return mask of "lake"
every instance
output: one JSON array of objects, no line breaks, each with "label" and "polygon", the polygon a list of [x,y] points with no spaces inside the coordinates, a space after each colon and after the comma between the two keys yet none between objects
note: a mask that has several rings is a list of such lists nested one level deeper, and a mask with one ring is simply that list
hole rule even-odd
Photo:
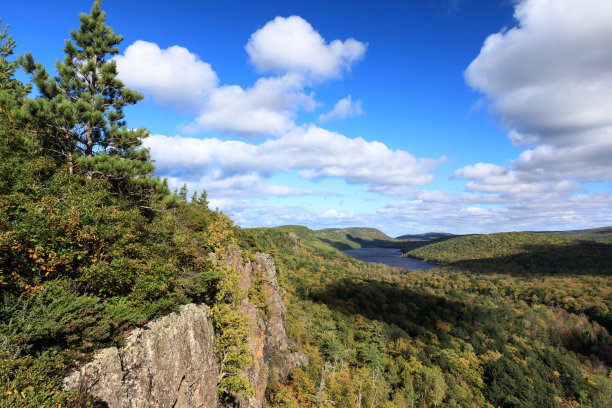
[{"label": "lake", "polygon": [[390,266],[403,268],[411,270],[428,269],[438,266],[412,258],[402,257],[401,254],[401,250],[393,248],[360,248],[342,251],[352,256],[361,261],[369,262],[382,263]]}]

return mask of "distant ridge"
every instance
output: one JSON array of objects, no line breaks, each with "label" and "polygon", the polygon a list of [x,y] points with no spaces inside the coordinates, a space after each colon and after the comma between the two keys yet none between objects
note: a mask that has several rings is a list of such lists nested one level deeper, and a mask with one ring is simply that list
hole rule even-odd
[{"label": "distant ridge", "polygon": [[[585,238],[596,236],[592,229],[554,233],[548,232],[508,232],[483,235],[479,234],[458,236],[435,240],[407,252],[408,256],[430,262],[467,269],[471,271],[522,274],[538,273],[593,274],[612,274],[612,242]],[[603,240],[612,238],[612,228],[601,228]]]},{"label": "distant ridge", "polygon": [[401,240],[424,240],[428,241],[441,238],[456,236],[455,234],[440,232],[429,232],[431,233],[417,234],[408,234],[399,236],[394,239]]},{"label": "distant ridge", "polygon": [[538,233],[542,233],[569,239],[573,239],[593,241],[605,243],[612,243],[612,226],[603,227],[588,229],[580,230],[558,231],[538,231]]},{"label": "distant ridge", "polygon": [[328,228],[316,230],[312,230],[304,226],[296,225],[286,225],[271,228],[286,233],[292,233],[301,239],[312,240],[317,240],[323,243],[340,250],[345,250],[361,248],[397,248],[405,252],[436,241],[448,239],[457,236],[449,233],[437,232],[433,232],[422,234],[409,234],[394,238],[389,236],[376,228],[362,227],[332,228]]}]

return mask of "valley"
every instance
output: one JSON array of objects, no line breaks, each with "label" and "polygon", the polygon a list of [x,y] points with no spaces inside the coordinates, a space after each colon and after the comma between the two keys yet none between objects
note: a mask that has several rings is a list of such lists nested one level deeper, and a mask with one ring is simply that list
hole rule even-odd
[{"label": "valley", "polygon": [[[413,271],[357,261],[329,245],[329,231],[320,239],[319,232],[297,227],[252,230],[259,241],[273,246],[289,296],[287,330],[309,357],[309,364],[296,372],[291,381],[273,386],[267,398],[271,406],[333,406],[307,397],[314,394],[326,369],[325,396],[335,406],[353,406],[362,400],[362,406],[504,406],[537,407],[606,406],[612,395],[607,391],[610,381],[612,312],[610,246],[596,247],[601,252],[591,253],[592,242],[578,242],[541,234],[508,233],[485,236],[446,237],[413,250],[435,254],[448,265],[427,270]],[[542,247],[553,253],[565,253],[564,259],[573,258],[573,263],[540,268]],[[370,244],[374,235],[382,242],[380,234],[370,231],[363,237],[352,231],[350,242]],[[386,245],[398,245],[395,240],[386,240]]]},{"label": "valley", "polygon": [[[312,125],[294,124],[298,107],[318,106],[309,85],[338,76],[363,56],[367,45],[352,38],[328,42],[301,16],[277,17],[253,33],[246,49],[273,25],[297,27],[333,63],[310,73],[311,55],[283,76],[260,77],[250,89],[221,82],[208,63],[178,45],[165,50],[137,38],[133,45],[189,62],[208,75],[211,89],[194,93],[193,100],[229,101],[248,96],[242,107],[263,103],[281,110],[279,133],[257,144],[215,138],[190,139],[157,135],[125,121],[124,110],[146,97],[125,85],[117,69],[122,39],[108,24],[100,0],[94,0],[89,13],[81,13],[52,75],[31,53],[12,55],[17,46],[3,21],[0,30],[0,406],[14,408],[124,408],[128,407],[217,408],[438,408],[609,408],[612,397],[612,228],[457,235],[440,231],[394,237],[369,227],[311,229],[301,225],[243,228],[234,221],[267,220],[247,226],[299,221],[290,214],[301,214],[316,225],[334,225],[325,217],[365,219],[352,210],[311,212],[276,205],[265,196],[282,196],[291,203],[338,202],[339,209],[351,194],[309,189],[338,177],[361,191],[363,208],[409,219],[428,213],[432,198],[444,203],[437,211],[453,226],[461,225],[467,216],[495,217],[488,206],[506,200],[510,204],[499,211],[521,220],[524,213],[514,213],[515,192],[541,195],[561,201],[555,187],[567,193],[569,219],[580,220],[572,204],[599,199],[599,207],[582,206],[584,213],[610,207],[606,193],[573,195],[581,186],[571,182],[529,184],[519,180],[516,169],[481,162],[458,169],[452,174],[486,190],[483,208],[472,207],[474,196],[419,189],[448,158],[426,159],[363,137],[350,138]],[[173,163],[164,179],[156,174],[151,145],[172,139],[173,148],[162,151]],[[375,192],[406,194],[406,202],[369,201]],[[253,117],[220,109],[233,125],[247,126]],[[319,123],[351,113],[351,95],[347,96],[344,111],[319,115]],[[273,184],[283,179],[281,171],[308,181],[295,186]],[[275,59],[288,57],[275,41],[285,36],[271,34]],[[195,189],[191,183],[202,168],[212,175]],[[495,186],[512,187],[496,196],[484,180],[491,176]],[[217,203],[239,212],[234,219],[215,207]],[[380,173],[390,163],[392,184]],[[32,83],[22,83],[20,69],[30,75]],[[361,115],[361,100],[356,99],[352,112]],[[208,186],[227,197],[209,197]],[[599,224],[575,221],[568,228]],[[464,208],[449,207],[458,196]],[[551,203],[521,207],[531,211]],[[353,167],[339,167],[339,156]],[[257,108],[255,117],[271,117]],[[241,199],[248,191],[256,201]],[[130,11],[124,21],[134,22]]]}]

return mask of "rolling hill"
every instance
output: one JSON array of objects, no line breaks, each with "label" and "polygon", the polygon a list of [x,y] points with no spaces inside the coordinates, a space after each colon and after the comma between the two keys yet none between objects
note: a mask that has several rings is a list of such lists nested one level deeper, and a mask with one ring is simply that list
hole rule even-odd
[{"label": "rolling hill", "polygon": [[484,235],[472,235],[458,236],[430,243],[407,252],[408,256],[423,260],[481,272],[486,271],[518,274],[538,272],[536,273],[608,274],[612,273],[612,245],[606,243],[565,238],[561,235],[521,232],[510,232]]},{"label": "rolling hill", "polygon": [[585,240],[606,243],[612,243],[612,226],[607,227],[602,227],[598,228],[581,230],[561,231],[555,231],[543,232],[543,233],[564,238],[573,239]]},{"label": "rolling hill", "polygon": [[328,245],[337,249],[344,250],[362,248],[398,248],[405,252],[419,247],[433,241],[447,239],[455,235],[452,234],[435,232],[422,234],[415,234],[405,235],[395,238],[391,237],[379,230],[374,228],[360,227],[336,228],[329,228],[317,230],[311,230],[306,227],[298,225],[286,225],[272,228],[275,230],[293,234],[301,239],[316,240]]}]

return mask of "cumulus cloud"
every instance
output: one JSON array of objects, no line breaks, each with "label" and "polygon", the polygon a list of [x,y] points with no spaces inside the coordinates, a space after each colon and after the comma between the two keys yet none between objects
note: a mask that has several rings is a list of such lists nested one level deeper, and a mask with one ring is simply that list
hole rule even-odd
[{"label": "cumulus cloud", "polygon": [[299,175],[308,179],[314,179],[322,177],[332,177],[341,178],[350,183],[354,183],[370,185],[401,185],[405,184],[420,185],[426,184],[432,181],[434,177],[431,172],[446,158],[435,159],[417,158],[408,152],[401,150],[392,150],[382,143],[377,141],[369,142],[361,138],[349,138],[343,135],[312,125],[305,127],[297,128],[285,135],[277,141],[268,141],[260,146],[265,152],[268,148],[272,152],[276,152],[278,148],[284,153],[287,169],[299,169]]},{"label": "cumulus cloud", "polygon": [[512,169],[523,174],[523,178],[558,179],[578,178],[586,182],[594,182],[612,179],[612,132],[608,140],[597,143],[588,143],[570,146],[541,145],[521,153],[518,158],[512,164]]},{"label": "cumulus cloud", "polygon": [[[369,186],[382,185],[423,185],[433,180],[432,172],[444,159],[417,158],[403,150],[391,150],[381,142],[369,142],[360,138],[352,139],[340,134],[311,125],[293,129],[277,139],[269,139],[259,145],[238,141],[225,141],[215,138],[201,139],[155,135],[144,140],[145,146],[150,148],[159,174],[187,181],[200,179],[205,174],[216,180],[221,180],[225,183],[235,179],[244,181],[245,176],[256,177],[246,183],[254,183],[279,171],[297,171],[299,176],[308,180],[328,177],[339,178],[351,183]],[[222,188],[233,189],[236,185],[223,185]]]},{"label": "cumulus cloud", "polygon": [[299,74],[287,74],[279,77],[261,78],[251,87],[245,89],[236,85],[219,86],[217,76],[209,64],[200,60],[198,56],[183,47],[175,46],[161,50],[156,44],[143,41],[137,41],[126,49],[125,53],[116,57],[120,78],[130,87],[152,95],[157,103],[173,106],[183,110],[196,110],[200,112],[193,122],[182,129],[188,132],[211,131],[227,132],[244,136],[278,135],[294,127],[294,120],[298,109],[313,110],[316,105],[313,94],[304,92],[303,77]]},{"label": "cumulus cloud", "polygon": [[268,204],[254,203],[242,200],[221,200],[215,203],[215,206],[218,202],[225,213],[231,214],[232,219],[240,225],[248,227],[258,227],[265,226],[270,227],[291,224],[296,224],[308,226],[312,228],[342,227],[360,225],[370,225],[374,227],[382,228],[384,224],[371,225],[372,220],[367,215],[330,209],[325,211],[313,211],[307,208],[298,206],[288,206]]},{"label": "cumulus cloud", "polygon": [[246,50],[249,55],[251,63],[261,72],[271,71],[283,73],[288,72],[301,73],[313,78],[321,79],[339,76],[343,70],[349,69],[353,63],[363,58],[368,45],[351,38],[343,41],[335,40],[329,43],[305,20],[299,16],[277,17],[252,34],[246,46]]},{"label": "cumulus cloud", "polygon": [[[218,171],[214,171],[210,173],[197,175],[186,178],[181,174],[169,175],[167,177],[168,186],[172,189],[179,188],[185,184],[190,192],[206,190],[211,198],[218,200],[217,205],[224,209],[231,200],[243,202],[245,197],[251,199],[265,197],[284,197],[308,195],[315,196],[323,196],[330,195],[324,192],[307,189],[300,189],[272,183],[264,179],[261,175],[254,172],[243,174],[238,174],[228,175]],[[225,204],[220,205],[221,201]]]},{"label": "cumulus cloud", "polygon": [[465,76],[469,85],[487,95],[503,126],[508,129],[512,143],[536,145],[535,149],[524,152],[510,168],[518,170],[538,170],[541,178],[575,177],[586,181],[611,180],[612,165],[609,159],[612,134],[612,72],[612,2],[596,0],[522,0],[515,7],[516,27],[488,36],[479,54],[466,70]]},{"label": "cumulus cloud", "polygon": [[120,79],[129,87],[143,92],[152,94],[157,103],[174,106],[180,109],[192,109],[201,106],[206,96],[217,87],[218,79],[210,64],[204,62],[197,56],[185,48],[178,46],[173,46],[162,50],[157,44],[139,40],[130,45],[123,54],[115,57]]},{"label": "cumulus cloud", "polygon": [[281,77],[263,78],[259,79],[252,88],[243,89],[239,86],[223,86],[214,90],[205,104],[200,115],[184,129],[189,132],[214,130],[249,136],[272,135],[279,135],[294,127],[296,111],[300,109],[313,110],[316,104],[313,95],[304,93],[300,76],[287,74]]},{"label": "cumulus cloud", "polygon": [[357,116],[363,114],[362,107],[362,100],[353,101],[351,95],[348,96],[340,100],[336,103],[331,111],[327,113],[319,115],[318,120],[323,123],[333,120],[340,120],[345,118],[349,116]]},{"label": "cumulus cloud", "polygon": [[542,181],[537,174],[524,174],[520,172],[509,170],[501,166],[485,163],[477,163],[476,165],[472,165],[461,168],[455,171],[452,176],[471,180],[466,185],[466,191],[473,192],[496,194],[500,199],[500,201],[511,202],[524,199],[536,199],[546,197],[551,199],[565,197],[570,193],[582,190],[582,186],[568,180]]},{"label": "cumulus cloud", "polygon": [[[365,55],[366,45],[353,39],[326,42],[310,24],[300,17],[292,16],[287,18],[277,17],[255,32],[250,38],[246,47],[252,63],[261,71],[272,71],[278,76],[259,78],[251,88],[228,84],[220,86],[218,77],[211,66],[185,48],[178,46],[161,49],[156,43],[137,41],[128,47],[123,54],[115,57],[120,78],[130,87],[151,95],[157,103],[183,110],[198,111],[197,118],[180,130],[191,133],[210,131],[217,131],[243,137],[278,136],[295,127],[295,119],[299,110],[312,111],[316,105],[313,92],[305,89],[317,81],[336,77]],[[323,116],[323,120],[340,118],[361,113],[361,101],[353,102],[350,97],[337,103],[333,111]]]},{"label": "cumulus cloud", "polygon": [[589,195],[583,194],[570,196],[563,200],[556,198],[543,197],[538,199],[522,200],[506,206],[484,206],[476,204],[478,197],[464,194],[460,195],[442,193],[443,197],[449,195],[450,200],[442,200],[429,198],[421,194],[409,200],[393,202],[378,211],[379,216],[386,217],[390,225],[402,225],[404,231],[445,231],[461,233],[532,230],[556,230],[579,229],[612,224],[612,195],[608,193]]},{"label": "cumulus cloud", "polygon": [[482,233],[523,230],[559,230],[589,228],[612,224],[612,195],[603,193],[594,195],[576,195],[563,200],[542,198],[517,202],[507,206],[488,204],[484,206],[479,201],[482,196],[470,194],[454,194],[435,191],[415,191],[413,196],[404,200],[392,202],[374,212],[366,213],[344,211],[339,208],[330,208],[326,210],[314,211],[305,207],[276,205],[249,202],[241,199],[227,199],[215,200],[215,204],[242,226],[274,226],[288,224],[296,224],[305,225],[313,229],[332,227],[369,226],[380,229],[391,236],[397,236],[408,233],[440,231],[456,233]]}]

